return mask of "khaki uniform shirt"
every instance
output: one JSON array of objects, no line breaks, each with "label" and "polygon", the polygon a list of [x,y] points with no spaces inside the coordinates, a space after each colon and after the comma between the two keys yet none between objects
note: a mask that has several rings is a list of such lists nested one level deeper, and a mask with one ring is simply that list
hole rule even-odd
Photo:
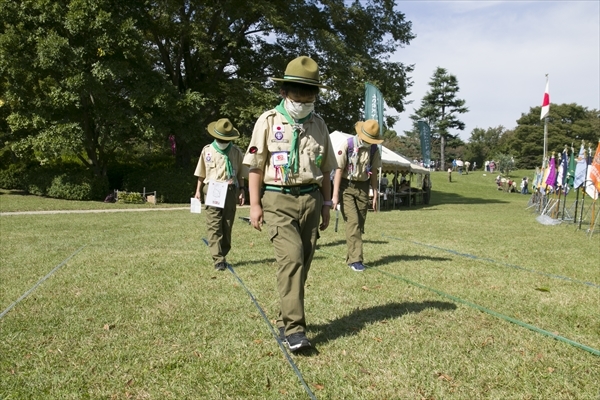
[{"label": "khaki uniform shirt", "polygon": [[[204,179],[206,185],[210,181],[228,181],[225,156],[215,150],[212,143],[203,147],[194,175]],[[241,182],[245,175],[245,168],[242,163],[243,157],[243,153],[239,147],[233,144],[229,151],[228,156],[231,162],[234,174],[233,183],[237,185]]]},{"label": "khaki uniform shirt", "polygon": [[[356,165],[356,173],[352,175],[353,166],[348,157],[348,140],[344,140],[343,144],[339,148],[336,153],[336,157],[339,169],[342,169],[342,177],[354,181],[367,181],[370,179],[367,171],[367,166],[369,163],[370,154],[371,150],[369,145],[369,148],[359,147],[358,154],[358,159]],[[371,172],[376,174],[378,170],[382,165],[381,155],[378,149],[373,155],[371,161]]]},{"label": "khaki uniform shirt", "polygon": [[[314,113],[310,119],[303,124],[304,132],[299,134],[299,170],[296,174],[290,171],[288,166],[287,182],[278,165],[282,164],[286,167],[285,161],[289,162],[293,133],[292,126],[287,122],[286,118],[274,109],[262,114],[256,122],[248,149],[244,157],[243,162],[250,170],[259,169],[263,172],[263,181],[265,185],[292,186],[314,184],[322,185],[323,179],[323,171],[331,171],[337,168],[337,164],[326,124],[321,117]],[[329,175],[325,178],[329,181]]]}]

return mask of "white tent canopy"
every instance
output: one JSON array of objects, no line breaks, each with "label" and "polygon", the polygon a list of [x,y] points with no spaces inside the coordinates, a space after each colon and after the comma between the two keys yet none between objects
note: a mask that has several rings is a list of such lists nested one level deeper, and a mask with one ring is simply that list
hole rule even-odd
[{"label": "white tent canopy", "polygon": [[[429,170],[411,162],[405,158],[392,151],[384,146],[381,147],[382,153],[382,172],[389,173],[396,171],[405,171],[420,174],[430,174]],[[348,140],[348,138],[354,136],[340,131],[335,131],[330,133],[331,142],[336,153],[343,143]]]}]

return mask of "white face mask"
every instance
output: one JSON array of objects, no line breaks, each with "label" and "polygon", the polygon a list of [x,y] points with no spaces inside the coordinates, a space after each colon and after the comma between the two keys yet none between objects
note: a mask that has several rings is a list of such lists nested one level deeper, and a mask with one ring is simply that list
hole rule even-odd
[{"label": "white face mask", "polygon": [[216,140],[215,141],[215,142],[218,148],[222,150],[224,150],[229,146],[229,142],[222,142],[222,143]]},{"label": "white face mask", "polygon": [[314,102],[308,103],[304,103],[296,102],[286,98],[285,107],[290,116],[295,120],[298,120],[304,118],[310,114],[314,109]]}]

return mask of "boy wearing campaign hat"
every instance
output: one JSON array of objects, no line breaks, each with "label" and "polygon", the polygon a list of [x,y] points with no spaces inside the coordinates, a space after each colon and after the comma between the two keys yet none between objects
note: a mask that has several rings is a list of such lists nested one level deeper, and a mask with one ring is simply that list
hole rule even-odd
[{"label": "boy wearing campaign hat", "polygon": [[301,56],[288,63],[284,77],[270,79],[282,83],[280,88],[281,102],[277,107],[262,114],[256,121],[251,140],[243,162],[249,169],[250,220],[253,227],[260,231],[263,221],[267,221],[270,239],[274,246],[276,261],[278,265],[277,286],[280,298],[280,310],[276,323],[282,340],[293,353],[311,345],[306,335],[306,321],[304,305],[304,287],[315,249],[319,229],[326,230],[330,219],[331,197],[330,172],[337,168],[328,129],[322,118],[314,112],[314,103],[320,89],[326,87],[320,82],[317,62],[308,57]]},{"label": "boy wearing campaign hat", "polygon": [[213,260],[215,270],[224,271],[229,265],[225,259],[231,248],[231,234],[236,212],[237,202],[241,205],[245,204],[244,181],[243,152],[232,142],[239,137],[239,132],[227,118],[223,118],[208,124],[207,131],[214,139],[212,143],[205,146],[201,153],[194,175],[198,177],[197,189],[195,195],[196,199],[205,198],[210,182],[227,182],[227,191],[223,208],[206,205],[205,209],[209,250]]},{"label": "boy wearing campaign hat", "polygon": [[344,142],[336,152],[336,156],[339,168],[336,172],[332,200],[334,209],[339,202],[345,226],[345,230],[347,245],[347,252],[346,263],[354,271],[361,272],[365,270],[363,254],[363,247],[362,236],[368,211],[369,193],[369,185],[373,190],[373,210],[377,211],[378,191],[377,172],[381,165],[381,155],[377,145],[383,142],[380,136],[380,128],[377,120],[370,120],[357,122],[355,126],[356,135]]}]

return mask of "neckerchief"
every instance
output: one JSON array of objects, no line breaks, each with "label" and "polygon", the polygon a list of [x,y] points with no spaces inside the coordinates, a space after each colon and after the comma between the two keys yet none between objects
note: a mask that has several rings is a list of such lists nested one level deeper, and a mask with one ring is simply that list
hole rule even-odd
[{"label": "neckerchief", "polygon": [[226,169],[227,177],[228,179],[232,179],[234,174],[232,165],[228,155],[229,152],[232,147],[232,142],[229,142],[228,146],[223,150],[220,149],[215,141],[212,142],[212,147],[220,154],[224,156],[226,163]]},{"label": "neckerchief", "polygon": [[312,115],[312,112],[305,117],[299,120],[293,120],[288,113],[284,106],[285,98],[275,109],[286,118],[287,122],[292,126],[293,130],[293,134],[291,146],[290,157],[289,165],[293,173],[298,173],[299,169],[299,134],[304,132],[303,123],[309,119]]}]

